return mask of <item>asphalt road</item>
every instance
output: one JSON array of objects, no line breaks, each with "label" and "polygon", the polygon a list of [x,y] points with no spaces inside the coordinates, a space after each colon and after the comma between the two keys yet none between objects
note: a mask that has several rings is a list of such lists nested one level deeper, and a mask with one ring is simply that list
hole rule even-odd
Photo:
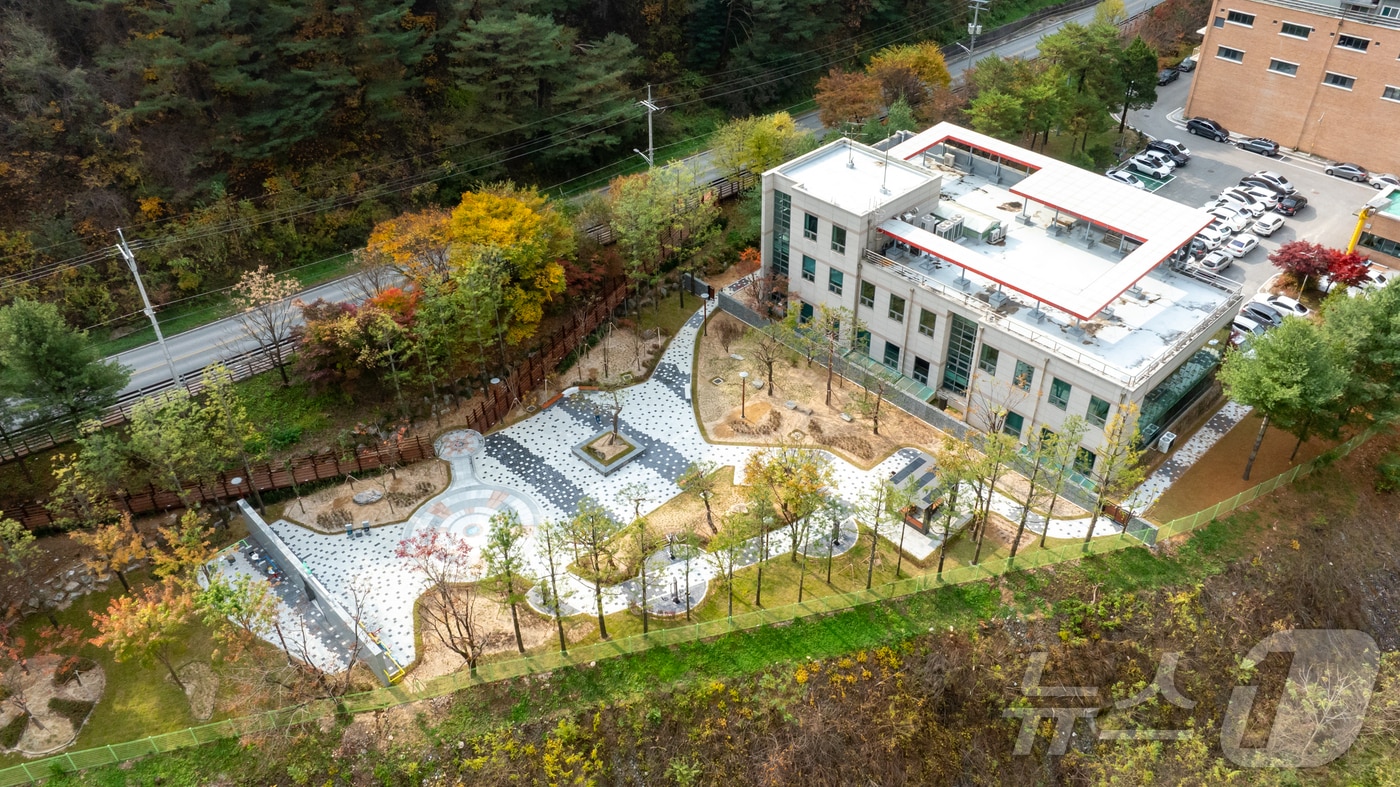
[{"label": "asphalt road", "polygon": [[1277,273],[1266,257],[1283,243],[1301,238],[1332,247],[1345,247],[1355,227],[1357,210],[1376,193],[1370,186],[1330,177],[1323,172],[1327,162],[1287,152],[1273,159],[1186,133],[1181,114],[1194,72],[1158,89],[1158,101],[1152,109],[1129,112],[1129,124],[1155,138],[1171,138],[1186,145],[1193,154],[1187,166],[1176,171],[1177,177],[1156,193],[1191,206],[1201,206],[1246,175],[1264,168],[1285,175],[1310,202],[1297,216],[1287,218],[1285,225],[1221,275],[1242,283],[1247,296],[1261,289]]},{"label": "asphalt road", "polygon": [[[167,345],[180,374],[186,374],[253,349],[258,345],[235,317],[226,319],[167,338]],[[1090,8],[1065,17],[1044,20],[1013,38],[991,47],[977,49],[974,56],[962,55],[947,64],[955,80],[975,61],[994,55],[1005,57],[1036,57],[1039,38],[1057,31],[1070,21],[1086,23],[1092,20],[1094,11]],[[114,359],[132,369],[132,377],[126,391],[133,391],[159,384],[170,379],[168,366],[158,346],[153,343],[118,354]],[[348,279],[331,282],[305,291],[299,297],[308,302],[320,297],[330,301],[346,300],[353,295],[353,283]],[[707,182],[718,177],[706,151],[684,160],[695,171],[700,182]],[[796,117],[798,127],[816,134],[823,131],[815,110]],[[1125,0],[1126,14],[1133,16],[1156,5],[1161,0]],[[1184,100],[1185,92],[1183,88],[1177,106]]]}]

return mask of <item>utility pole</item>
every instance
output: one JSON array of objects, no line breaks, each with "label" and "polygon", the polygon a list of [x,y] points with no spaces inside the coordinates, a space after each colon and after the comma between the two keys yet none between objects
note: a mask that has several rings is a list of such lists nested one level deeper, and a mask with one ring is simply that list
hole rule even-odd
[{"label": "utility pole", "polygon": [[652,101],[651,87],[648,83],[647,90],[647,99],[637,102],[647,110],[648,130],[648,148],[646,153],[634,148],[634,152],[641,156],[648,164],[649,168],[654,168],[653,118],[653,114],[662,110]]},{"label": "utility pole", "polygon": [[981,32],[981,27],[978,21],[979,12],[986,7],[988,0],[968,0],[969,4],[973,10],[974,18],[968,27],[968,31],[971,37],[968,53],[970,58],[975,48],[977,35]]},{"label": "utility pole", "polygon": [[152,307],[136,264],[134,254],[125,240],[122,230],[118,227],[119,241],[117,249],[126,262],[136,282],[144,306],[143,311],[148,318],[154,330],[156,340],[163,353],[169,368],[172,382],[177,386],[183,385],[183,381],[170,353]]}]

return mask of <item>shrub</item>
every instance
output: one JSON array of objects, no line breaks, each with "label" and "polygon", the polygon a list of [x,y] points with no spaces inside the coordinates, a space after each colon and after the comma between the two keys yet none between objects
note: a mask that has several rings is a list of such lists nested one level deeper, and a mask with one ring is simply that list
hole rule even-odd
[{"label": "shrub", "polygon": [[94,703],[85,701],[58,697],[52,697],[48,702],[49,709],[69,720],[75,730],[79,728],[90,712]]},{"label": "shrub", "polygon": [[776,431],[781,425],[782,420],[781,415],[776,409],[770,409],[769,413],[761,421],[755,422],[740,420],[731,422],[732,429],[736,434],[751,435],[765,435]]},{"label": "shrub", "polygon": [[28,724],[29,715],[25,713],[20,713],[0,730],[0,748],[9,749],[15,749]]},{"label": "shrub", "polygon": [[1377,466],[1377,477],[1375,481],[1375,488],[1377,492],[1389,493],[1400,489],[1400,452],[1392,452],[1383,458]]},{"label": "shrub", "polygon": [[318,526],[328,529],[334,529],[345,525],[352,522],[352,518],[347,510],[340,508],[329,511],[323,512],[317,515],[316,521]]},{"label": "shrub", "polygon": [[299,425],[279,425],[271,428],[267,434],[267,440],[273,450],[281,450],[300,442],[304,429]]},{"label": "shrub", "polygon": [[59,686],[65,685],[77,678],[79,673],[91,670],[97,666],[93,660],[77,656],[67,656],[59,665],[54,672],[52,680],[54,685]]}]

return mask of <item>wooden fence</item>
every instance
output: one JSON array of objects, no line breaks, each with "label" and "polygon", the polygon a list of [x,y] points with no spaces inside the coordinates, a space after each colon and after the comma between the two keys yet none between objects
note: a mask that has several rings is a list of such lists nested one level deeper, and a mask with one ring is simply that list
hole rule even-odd
[{"label": "wooden fence", "polygon": [[[283,465],[264,463],[253,465],[251,474],[238,469],[221,474],[212,484],[187,486],[185,494],[191,501],[208,502],[248,495],[251,486],[265,492],[372,471],[394,464],[415,462],[434,457],[433,439],[420,435],[398,439],[375,448],[360,449],[348,455],[329,453],[306,455]],[[502,421],[516,403],[544,383],[546,377],[627,299],[628,288],[618,285],[586,311],[575,314],[570,323],[557,330],[499,384],[488,386],[485,396],[470,405],[466,417],[467,426],[485,434]],[[123,493],[116,501],[122,509],[138,515],[183,507],[181,495],[149,486],[145,490]],[[53,514],[39,502],[8,506],[3,513],[34,531],[54,524]],[[238,487],[231,484],[231,479],[248,475]],[[123,423],[127,410],[120,419],[113,423]]]}]

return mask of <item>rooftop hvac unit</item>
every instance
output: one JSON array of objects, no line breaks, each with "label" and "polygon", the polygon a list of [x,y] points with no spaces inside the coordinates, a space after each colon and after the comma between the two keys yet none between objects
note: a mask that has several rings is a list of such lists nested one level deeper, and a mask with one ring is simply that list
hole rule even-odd
[{"label": "rooftop hvac unit", "polygon": [[909,223],[913,221],[915,214],[912,212],[907,212],[902,214],[901,218],[904,222]]},{"label": "rooftop hvac unit", "polygon": [[951,168],[955,166],[956,160],[955,153],[951,152],[944,152],[942,159],[942,163],[946,166]]},{"label": "rooftop hvac unit", "polygon": [[990,231],[988,237],[988,242],[992,244],[998,244],[1004,241],[1006,237],[1006,229],[1004,225],[996,224]]},{"label": "rooftop hvac unit", "polygon": [[1174,442],[1177,437],[1176,433],[1169,431],[1162,434],[1158,439],[1156,445],[1158,451],[1165,454],[1169,452],[1173,446]]},{"label": "rooftop hvac unit", "polygon": [[942,238],[949,240],[956,240],[961,236],[963,224],[963,217],[959,215],[951,219],[943,221],[936,226],[935,234]]}]

